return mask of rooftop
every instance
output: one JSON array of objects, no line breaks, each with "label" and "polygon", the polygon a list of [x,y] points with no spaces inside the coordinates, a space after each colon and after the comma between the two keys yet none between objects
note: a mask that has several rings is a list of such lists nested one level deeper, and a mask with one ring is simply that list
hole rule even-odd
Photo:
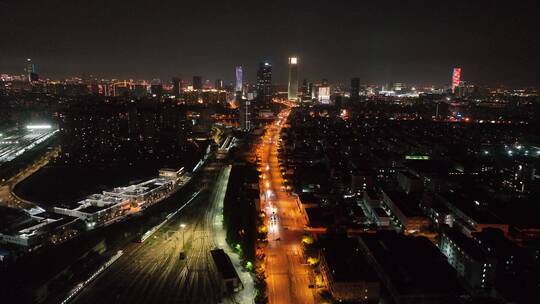
[{"label": "rooftop", "polygon": [[507,256],[512,254],[517,251],[517,245],[505,237],[503,231],[495,228],[484,228],[481,232],[473,233],[473,239],[478,245],[480,247],[488,251],[490,255],[499,256]]},{"label": "rooftop", "polygon": [[316,207],[312,207],[314,208],[307,208],[305,209],[307,216],[309,220],[309,226],[314,227],[327,227],[333,224],[334,224],[334,216],[331,212],[331,211],[324,208]]},{"label": "rooftop", "polygon": [[357,239],[349,238],[340,235],[321,238],[319,242],[321,248],[321,252],[332,274],[332,276],[335,282],[342,282],[373,281],[377,279],[377,277],[372,267],[368,264],[360,250],[360,245]]},{"label": "rooftop", "polygon": [[455,270],[447,263],[446,259],[435,246],[426,237],[418,237],[406,236],[392,232],[379,232],[376,234],[368,234],[360,236],[365,245],[366,244],[377,263],[381,267],[393,286],[401,295],[414,294],[437,294],[454,295],[458,294],[461,290],[457,279]]},{"label": "rooftop", "polygon": [[88,213],[90,214],[95,213],[102,210],[106,209],[110,207],[109,205],[103,206],[89,205],[85,207],[84,207],[78,210],[81,212]]},{"label": "rooftop", "polygon": [[385,210],[380,207],[376,207],[374,208],[373,209],[378,217],[388,217],[388,215]]},{"label": "rooftop", "polygon": [[24,221],[30,220],[30,216],[22,210],[0,206],[0,232],[5,231],[3,230],[8,230],[13,227],[18,225]]},{"label": "rooftop", "polygon": [[454,243],[466,253],[469,257],[478,261],[482,261],[486,257],[482,251],[475,243],[473,239],[466,236],[459,231],[455,227],[443,233],[445,235]]},{"label": "rooftop", "polygon": [[410,179],[416,180],[420,180],[420,178],[408,171],[404,170],[405,171],[400,171],[399,173],[405,176]]},{"label": "rooftop", "polygon": [[478,223],[493,224],[501,224],[503,223],[502,219],[501,219],[488,210],[486,200],[488,199],[486,198],[475,199],[463,193],[459,193],[455,191],[454,192],[440,193],[439,195],[443,200],[447,201],[450,205],[455,207]]},{"label": "rooftop", "polygon": [[405,193],[400,191],[390,190],[384,190],[384,192],[402,213],[407,217],[413,217],[424,216],[420,209],[418,208],[418,204],[414,201],[413,197]]},{"label": "rooftop", "polygon": [[219,271],[224,279],[237,278],[238,278],[238,275],[229,257],[223,250],[224,249],[214,249],[216,250],[211,250],[210,252],[215,263]]}]

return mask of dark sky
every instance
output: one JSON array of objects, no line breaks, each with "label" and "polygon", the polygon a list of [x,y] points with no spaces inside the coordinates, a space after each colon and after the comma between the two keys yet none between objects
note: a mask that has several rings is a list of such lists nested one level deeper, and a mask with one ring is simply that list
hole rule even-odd
[{"label": "dark sky", "polygon": [[380,83],[398,81],[420,84],[445,84],[449,82],[452,66],[462,66],[464,79],[478,84],[533,85],[540,86],[540,1],[517,0],[511,1],[460,1],[363,1],[359,0],[329,1],[255,1],[156,1],[88,0],[84,1],[0,0],[0,19],[2,26],[0,41],[0,73],[21,73],[26,57],[34,59],[41,77],[55,78],[85,74],[121,78],[157,78],[168,79],[175,74],[189,80],[195,73],[207,79],[223,78],[228,81],[233,80],[234,65],[242,65],[249,79],[254,79],[258,61],[268,60],[274,64],[274,82],[284,83],[287,77],[286,62],[288,55],[297,54],[300,58],[300,77],[316,81],[326,77],[332,82],[349,82],[350,77],[359,76],[363,83]]}]

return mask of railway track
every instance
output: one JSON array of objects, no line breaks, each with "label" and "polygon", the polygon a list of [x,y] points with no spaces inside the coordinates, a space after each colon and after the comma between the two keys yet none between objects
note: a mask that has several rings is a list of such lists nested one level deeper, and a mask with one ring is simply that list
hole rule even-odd
[{"label": "railway track", "polygon": [[[183,210],[160,228],[155,234],[142,244],[132,244],[125,250],[126,254],[84,290],[73,301],[77,303],[205,303],[217,303],[220,299],[219,283],[218,276],[209,251],[215,247],[212,223],[216,213],[215,203],[217,194],[216,188],[220,181],[221,173],[220,166],[209,164],[210,169],[205,172],[199,188],[204,189],[192,204]],[[186,247],[186,258],[182,261],[179,256],[182,249],[182,236]],[[184,231],[179,227],[181,223],[187,224]]]}]

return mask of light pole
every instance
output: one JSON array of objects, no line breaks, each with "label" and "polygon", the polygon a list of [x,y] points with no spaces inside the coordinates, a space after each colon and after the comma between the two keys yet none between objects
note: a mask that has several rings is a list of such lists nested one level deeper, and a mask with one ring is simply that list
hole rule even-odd
[{"label": "light pole", "polygon": [[186,224],[183,223],[181,224],[180,225],[182,232],[182,251],[184,248],[184,235]]}]

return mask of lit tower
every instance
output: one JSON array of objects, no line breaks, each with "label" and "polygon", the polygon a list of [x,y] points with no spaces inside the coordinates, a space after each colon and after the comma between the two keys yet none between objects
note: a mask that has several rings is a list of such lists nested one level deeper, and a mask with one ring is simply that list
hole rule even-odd
[{"label": "lit tower", "polygon": [[296,57],[289,57],[288,64],[289,62],[289,72],[288,93],[288,99],[290,100],[297,101],[298,87],[298,58]]},{"label": "lit tower", "polygon": [[25,70],[27,74],[27,78],[29,82],[37,81],[38,80],[38,76],[36,72],[36,68],[35,65],[29,57],[26,61],[26,66]]},{"label": "lit tower", "polygon": [[242,130],[247,131],[251,130],[251,104],[252,100],[244,99],[242,90],[243,88],[242,82],[243,80],[243,71],[241,66],[237,66],[235,69],[236,82],[235,87],[235,100],[239,110],[240,125]]},{"label": "lit tower", "polygon": [[453,69],[452,82],[452,93],[454,93],[457,86],[459,86],[461,79],[461,68],[459,67],[457,67]]},{"label": "lit tower", "polygon": [[264,63],[260,63],[259,68],[257,74],[257,98],[260,103],[267,106],[271,103],[272,97],[272,86],[271,82],[272,74],[272,68],[271,64],[267,62],[262,62]]},{"label": "lit tower", "polygon": [[242,130],[247,131],[251,130],[252,126],[251,124],[252,108],[252,100],[246,99],[241,98],[241,99],[237,101],[239,106],[239,110],[240,126]]},{"label": "lit tower", "polygon": [[241,66],[237,66],[235,69],[236,82],[235,91],[236,92],[242,92],[242,91],[243,71]]}]

